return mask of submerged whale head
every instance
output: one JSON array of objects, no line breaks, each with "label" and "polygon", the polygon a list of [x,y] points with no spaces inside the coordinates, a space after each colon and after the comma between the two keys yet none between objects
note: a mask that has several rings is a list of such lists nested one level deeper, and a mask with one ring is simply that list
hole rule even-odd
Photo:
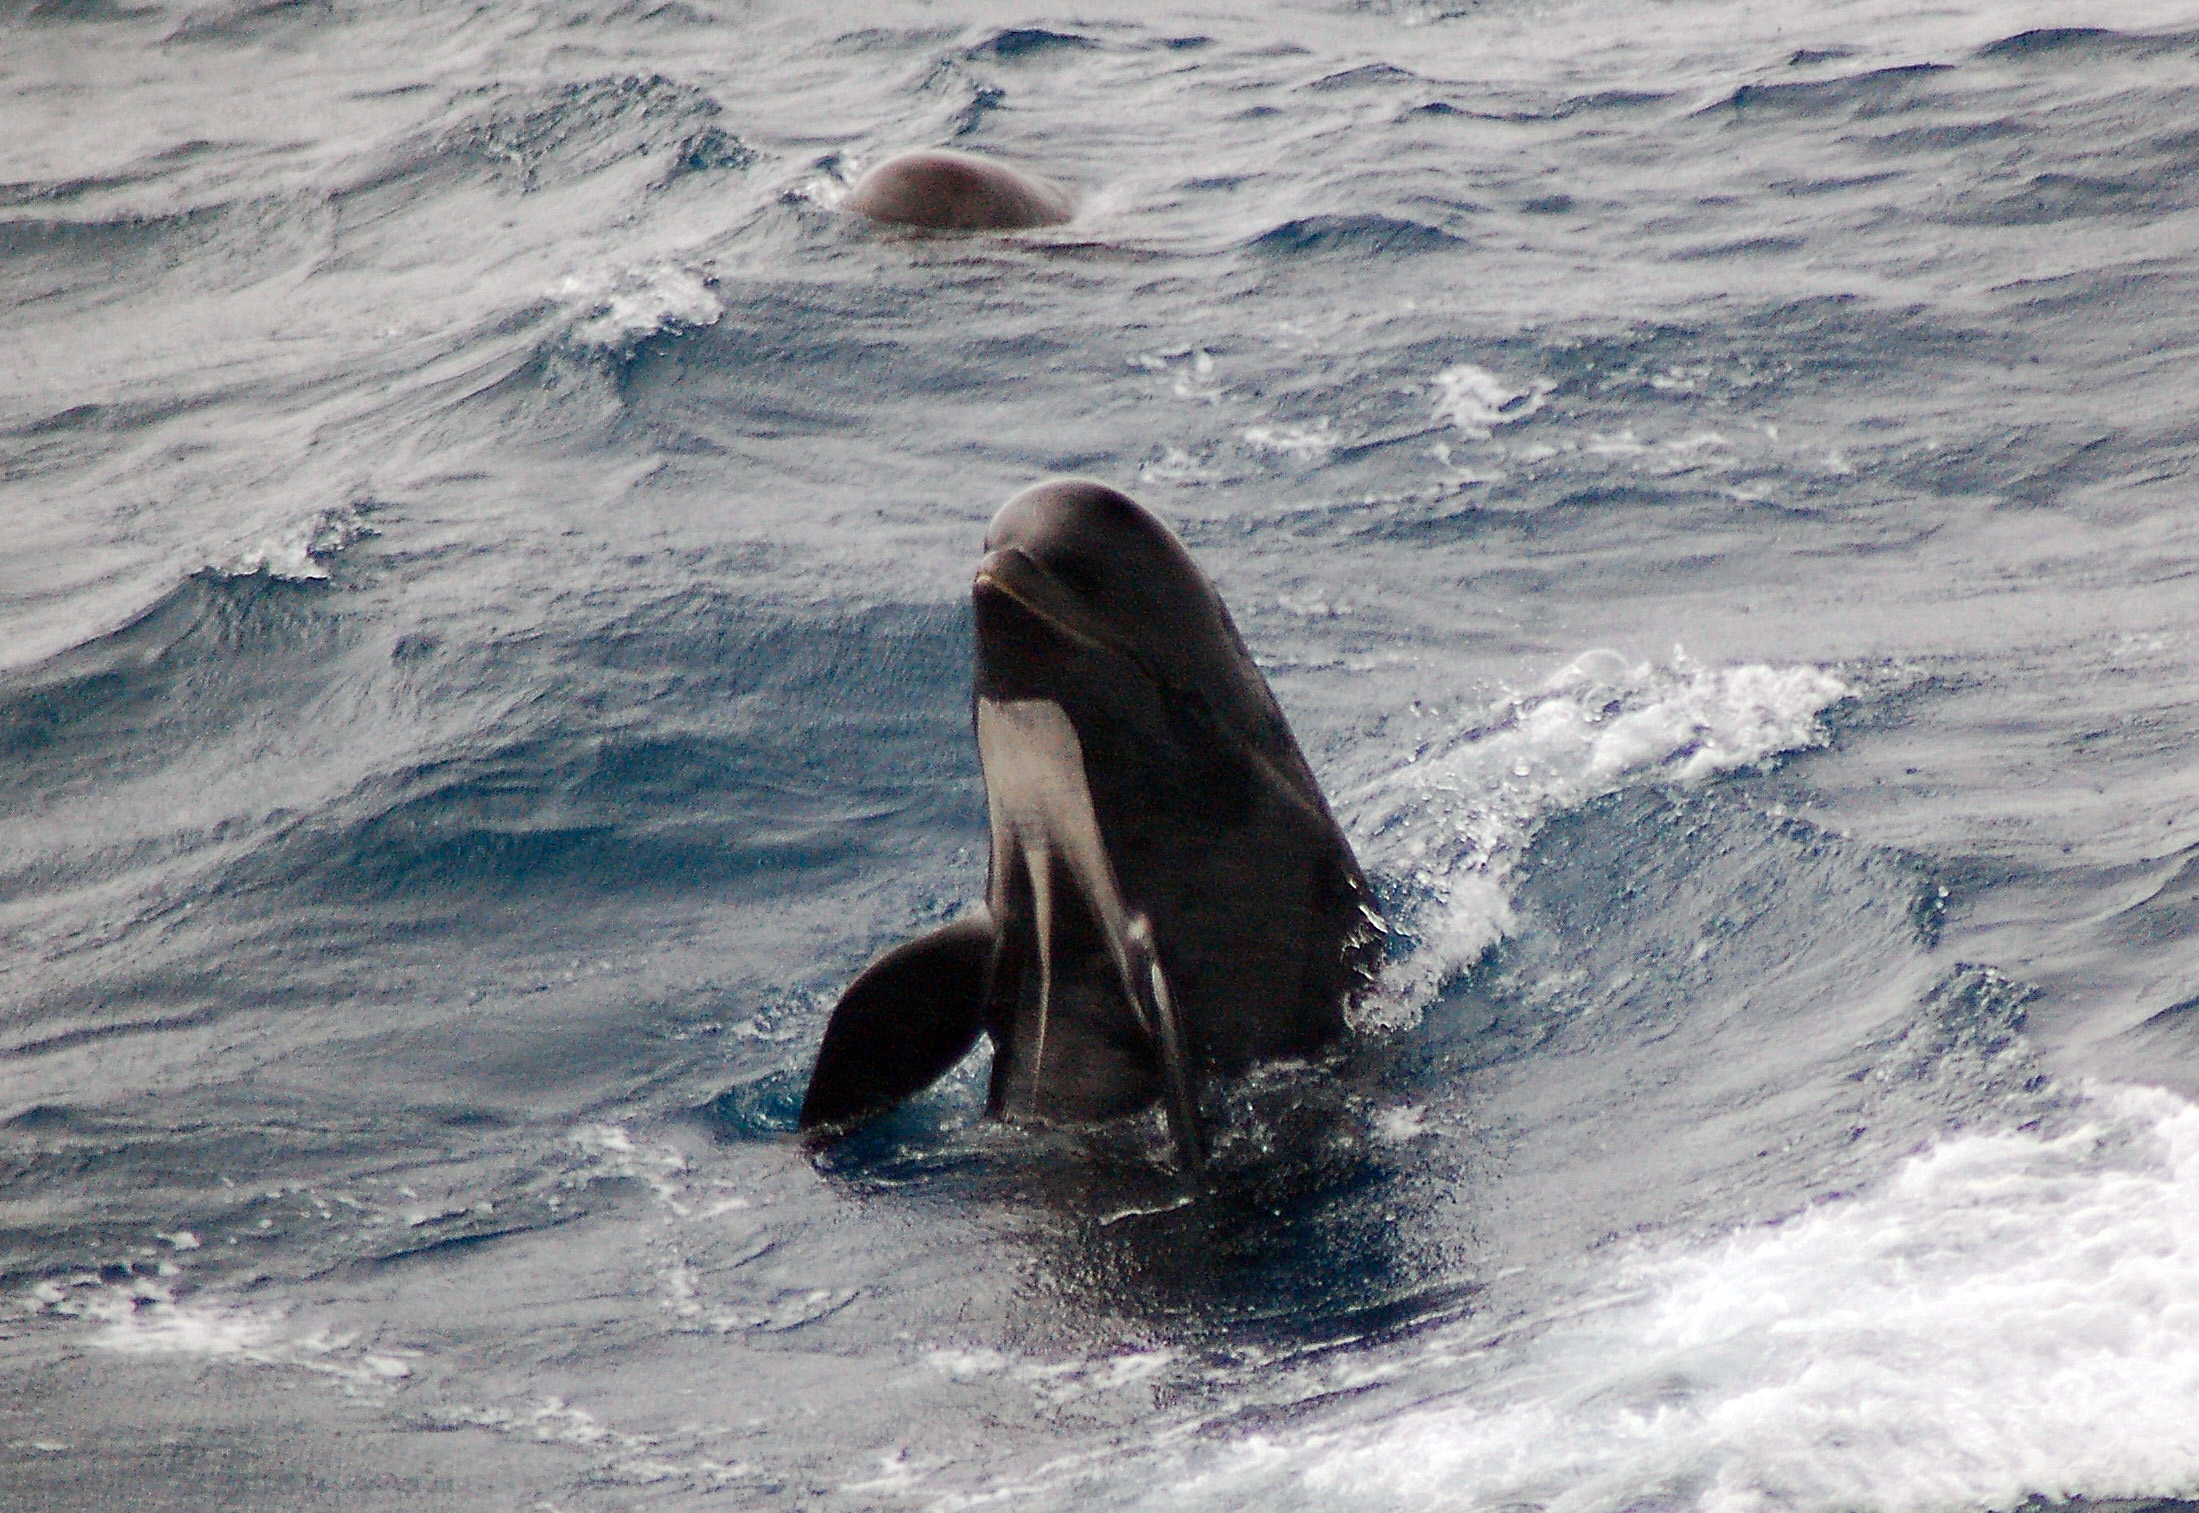
[{"label": "submerged whale head", "polygon": [[858,181],[845,203],[846,208],[875,221],[925,230],[950,231],[997,231],[1052,226],[1071,219],[1075,201],[1063,185],[996,160],[940,149],[922,149],[899,154],[874,167]]}]

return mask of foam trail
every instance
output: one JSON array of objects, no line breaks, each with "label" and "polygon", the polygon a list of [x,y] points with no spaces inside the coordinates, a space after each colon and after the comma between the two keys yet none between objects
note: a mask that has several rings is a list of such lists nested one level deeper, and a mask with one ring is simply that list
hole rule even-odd
[{"label": "foam trail", "polygon": [[1926,1513],[2020,1505],[2026,1497],[2146,1498],[2199,1492],[2199,1107],[2161,1089],[2106,1090],[2089,1123],[2055,1139],[2022,1132],[1955,1137],[1906,1162],[1882,1189],[1701,1250],[1638,1254],[1596,1291],[1603,1302],[1551,1328],[1492,1376],[1470,1350],[1437,1365],[1483,1376],[1448,1400],[1339,1434],[1252,1441],[1184,1490],[1190,1503],[1462,1510],[1530,1506],[1571,1513],[1653,1507],[1720,1513]]}]

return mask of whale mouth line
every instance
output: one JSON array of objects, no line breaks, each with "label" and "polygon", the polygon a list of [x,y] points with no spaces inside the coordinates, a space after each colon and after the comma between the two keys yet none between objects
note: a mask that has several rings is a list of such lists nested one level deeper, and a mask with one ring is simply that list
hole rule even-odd
[{"label": "whale mouth line", "polygon": [[1071,591],[1026,552],[1010,546],[988,554],[980,564],[973,583],[973,594],[989,591],[1000,593],[1062,637],[1086,649],[1117,657],[1134,665],[1157,683],[1167,685],[1143,655],[1118,631],[1081,605]]},{"label": "whale mouth line", "polygon": [[[1112,657],[1136,670],[1157,689],[1180,694],[1183,683],[1166,675],[1122,634],[1086,609],[1069,589],[1028,553],[1013,546],[990,552],[979,564],[973,583],[973,595],[996,592],[1063,639],[1086,650]],[[1267,774],[1279,793],[1289,794],[1294,805],[1325,824],[1328,810],[1317,794],[1308,799],[1298,781],[1280,769],[1269,755],[1249,745],[1237,743],[1241,754]]]}]

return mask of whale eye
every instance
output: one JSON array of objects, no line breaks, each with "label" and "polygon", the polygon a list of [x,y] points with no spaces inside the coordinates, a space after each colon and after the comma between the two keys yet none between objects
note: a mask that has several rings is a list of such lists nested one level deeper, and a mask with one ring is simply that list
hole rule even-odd
[{"label": "whale eye", "polygon": [[1051,575],[1066,587],[1081,596],[1090,597],[1098,595],[1103,585],[1103,576],[1096,561],[1080,553],[1065,553],[1046,560],[1046,566]]}]

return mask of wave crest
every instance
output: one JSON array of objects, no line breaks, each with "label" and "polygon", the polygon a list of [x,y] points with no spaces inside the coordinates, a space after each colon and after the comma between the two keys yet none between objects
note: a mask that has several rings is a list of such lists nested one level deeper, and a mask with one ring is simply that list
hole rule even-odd
[{"label": "wave crest", "polygon": [[1418,745],[1402,764],[1341,798],[1340,809],[1372,871],[1391,880],[1408,901],[1392,908],[1393,921],[1418,947],[1386,969],[1376,995],[1361,1010],[1370,1026],[1409,1025],[1442,987],[1509,931],[1512,919],[1502,880],[1541,822],[1636,780],[1690,785],[1826,741],[1820,715],[1851,692],[1843,680],[1815,666],[1702,667],[1677,650],[1670,664],[1632,663],[1615,651],[1595,650],[1577,657],[1536,689]]}]

